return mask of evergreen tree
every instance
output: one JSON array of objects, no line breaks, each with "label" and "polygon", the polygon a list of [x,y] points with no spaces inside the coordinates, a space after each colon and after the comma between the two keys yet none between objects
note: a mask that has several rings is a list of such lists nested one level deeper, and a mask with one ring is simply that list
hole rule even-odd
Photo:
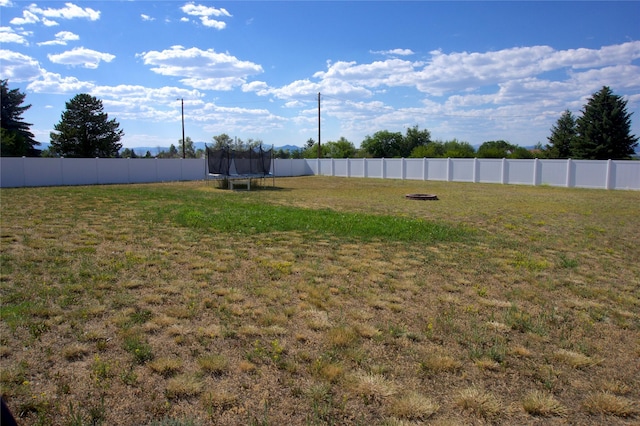
[{"label": "evergreen tree", "polygon": [[583,115],[577,119],[577,135],[572,147],[572,156],[576,158],[605,160],[606,159],[627,159],[634,154],[635,149],[638,145],[638,138],[630,133],[631,119],[631,114],[626,111],[627,102],[618,95],[614,95],[609,87],[605,86],[598,92],[593,94],[584,108]]},{"label": "evergreen tree", "polygon": [[550,143],[546,146],[545,151],[547,158],[570,158],[572,154],[571,151],[572,147],[575,143],[577,133],[576,126],[576,121],[571,112],[567,109],[558,120],[551,130],[551,135],[548,139]]},{"label": "evergreen tree", "polygon": [[40,143],[34,140],[34,136],[29,129],[31,125],[23,121],[22,114],[29,109],[32,105],[23,105],[26,95],[17,89],[9,90],[8,85],[8,80],[0,80],[1,95],[0,104],[1,109],[0,128],[0,155],[5,156],[35,156],[39,154],[38,150],[34,149],[34,145],[40,145]]},{"label": "evergreen tree", "polygon": [[124,134],[115,119],[109,120],[107,114],[103,112],[102,101],[87,94],[78,94],[67,103],[60,122],[54,126],[55,131],[50,134],[52,149],[61,156],[86,158],[97,157],[115,157],[123,146],[119,142]]}]

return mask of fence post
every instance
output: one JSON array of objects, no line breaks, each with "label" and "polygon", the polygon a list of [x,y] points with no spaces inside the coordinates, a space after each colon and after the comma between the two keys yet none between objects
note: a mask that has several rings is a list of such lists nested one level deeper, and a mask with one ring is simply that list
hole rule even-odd
[{"label": "fence post", "polygon": [[571,179],[572,173],[572,161],[569,157],[569,159],[567,159],[566,174],[566,187],[571,187],[572,185]]},{"label": "fence post", "polygon": [[22,187],[25,187],[26,185],[26,158],[24,155],[22,158]]},{"label": "fence post", "polygon": [[62,187],[64,184],[64,161],[64,157],[60,157],[60,180]]},{"label": "fence post", "polygon": [[382,179],[384,179],[386,178],[386,174],[385,159],[383,158],[381,158],[381,167]]},{"label": "fence post", "polygon": [[449,158],[447,158],[447,165],[446,172],[447,174],[446,181],[449,182],[452,180],[452,160],[449,156]]},{"label": "fence post", "polygon": [[536,186],[538,185],[539,173],[538,169],[539,167],[539,162],[538,158],[535,158],[534,161],[533,180],[533,185]]},{"label": "fence post", "polygon": [[427,171],[428,163],[426,157],[423,157],[423,168],[422,172],[423,176],[423,180],[426,181],[427,179]]},{"label": "fence post", "polygon": [[331,176],[334,177],[335,175],[335,161],[333,157],[331,159]]},{"label": "fence post", "polygon": [[507,182],[507,162],[506,158],[503,158],[502,161],[501,166],[502,164],[501,171],[501,182],[502,184],[506,184]]},{"label": "fence post", "polygon": [[401,158],[401,179],[404,180],[405,180],[406,171],[405,170],[405,158]]},{"label": "fence post", "polygon": [[346,159],[347,163],[346,165],[347,171],[347,177],[350,178],[351,176],[350,169],[351,171],[351,162],[350,158],[348,158]]},{"label": "fence post", "polygon": [[368,165],[367,158],[363,158],[363,177],[366,178],[368,177]]},{"label": "fence post", "polygon": [[606,180],[605,185],[605,189],[609,190],[611,187],[612,176],[613,168],[613,164],[611,159],[608,159],[607,162]]},{"label": "fence post", "polygon": [[473,183],[477,183],[478,181],[478,157],[474,158],[473,167]]}]

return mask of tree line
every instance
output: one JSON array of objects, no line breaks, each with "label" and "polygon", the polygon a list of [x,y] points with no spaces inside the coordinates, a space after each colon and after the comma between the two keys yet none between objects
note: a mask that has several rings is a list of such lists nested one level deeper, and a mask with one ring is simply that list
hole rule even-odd
[{"label": "tree line", "polygon": [[[355,158],[359,157],[390,158],[563,158],[586,159],[628,159],[632,157],[638,144],[638,138],[630,133],[632,114],[627,112],[627,102],[606,86],[591,96],[582,111],[582,115],[576,118],[570,110],[566,110],[551,129],[546,146],[539,143],[531,150],[503,140],[486,141],[477,148],[466,142],[455,139],[447,141],[433,140],[429,131],[415,126],[407,129],[405,133],[382,130],[365,137],[358,148],[345,138],[320,144],[310,138],[301,149],[287,150],[279,149],[274,152],[274,158]],[[40,145],[30,131],[31,124],[24,122],[22,115],[32,105],[23,105],[27,95],[16,89],[9,90],[7,80],[1,80],[2,108],[0,142],[0,156],[36,156],[158,158],[202,158],[205,154],[203,149],[196,149],[190,137],[178,140],[178,147],[172,144],[167,151],[162,150],[153,157],[148,150],[144,156],[138,156],[132,148],[122,149],[121,139],[125,135],[119,123],[104,112],[102,101],[88,94],[78,94],[65,104],[66,109],[50,134],[50,149],[42,151],[36,148]],[[249,139],[245,141],[223,133],[213,137],[212,146],[218,148],[223,146],[240,150],[259,147],[263,142],[259,139]]]}]

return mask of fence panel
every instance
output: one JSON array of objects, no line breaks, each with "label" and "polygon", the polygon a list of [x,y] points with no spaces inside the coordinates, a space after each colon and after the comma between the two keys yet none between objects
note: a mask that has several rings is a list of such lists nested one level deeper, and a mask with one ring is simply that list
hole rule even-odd
[{"label": "fence panel", "polygon": [[449,163],[450,168],[449,175],[449,180],[460,182],[474,182],[475,178],[474,173],[475,169],[474,168],[475,159],[451,159]]},{"label": "fence panel", "polygon": [[536,161],[532,159],[515,159],[506,161],[508,169],[506,183],[511,184],[533,184],[533,180],[536,172],[535,171]]},{"label": "fence panel", "polygon": [[366,159],[366,172],[367,172],[365,177],[374,178],[384,178],[383,171],[383,165],[384,159]]},{"label": "fence panel", "polygon": [[435,180],[444,181],[448,180],[448,159],[427,159],[427,165],[426,176],[425,180]]},{"label": "fence panel", "polygon": [[61,158],[60,160],[62,164],[62,185],[92,185],[98,183],[98,163],[96,158]]},{"label": "fence panel", "polygon": [[26,158],[19,158],[3,157],[0,169],[0,187],[18,187],[25,186],[25,166]]},{"label": "fence panel", "polygon": [[154,159],[129,159],[129,166],[128,173],[130,183],[145,183],[156,182],[158,181],[157,174],[158,162]]},{"label": "fence panel", "polygon": [[364,177],[365,175],[365,165],[366,159],[351,159],[349,160],[350,170],[350,177]]},{"label": "fence panel", "polygon": [[606,161],[575,160],[571,160],[574,166],[573,169],[572,181],[576,187],[591,188],[598,188],[602,189],[606,188],[607,176],[607,172],[608,170]]},{"label": "fence panel", "polygon": [[567,167],[568,163],[567,160],[539,160],[539,175],[540,173],[539,183],[544,185],[559,186],[565,186],[567,181]]},{"label": "fence panel", "polygon": [[347,159],[334,159],[332,164],[333,170],[333,176],[348,177],[349,175],[348,171],[349,163],[348,165],[349,160]]},{"label": "fence panel", "polygon": [[628,161],[612,161],[612,169],[609,189],[629,189],[640,190],[640,166],[639,161],[630,162]]},{"label": "fence panel", "polygon": [[399,159],[395,158],[396,159],[385,159],[383,166],[383,172],[385,178],[394,179],[403,179],[402,171],[403,173],[403,159]]},{"label": "fence panel", "polygon": [[423,170],[424,163],[423,159],[410,158],[405,160],[405,174],[404,178],[412,180],[423,180],[424,175]]},{"label": "fence panel", "polygon": [[161,182],[170,181],[178,181],[182,179],[182,169],[180,161],[175,159],[154,159],[158,163],[157,172],[157,180]]},{"label": "fence panel", "polygon": [[502,183],[502,159],[481,159],[483,160],[478,160],[476,165],[477,169],[476,181],[483,183]]},{"label": "fence panel", "polygon": [[125,184],[130,182],[129,173],[131,160],[126,158],[124,159],[97,159],[97,183],[102,184]]}]

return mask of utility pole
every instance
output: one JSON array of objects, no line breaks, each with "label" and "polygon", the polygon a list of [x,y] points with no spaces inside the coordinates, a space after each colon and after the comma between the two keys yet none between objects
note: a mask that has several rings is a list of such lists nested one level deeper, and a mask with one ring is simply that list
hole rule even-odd
[{"label": "utility pole", "polygon": [[181,99],[181,103],[182,123],[182,139],[183,145],[182,143],[183,159],[187,158],[186,157],[185,146],[185,141],[184,120],[184,101],[182,97]]},{"label": "utility pole", "polygon": [[318,92],[318,158],[321,158],[321,113],[320,104],[321,94],[322,93]]}]

